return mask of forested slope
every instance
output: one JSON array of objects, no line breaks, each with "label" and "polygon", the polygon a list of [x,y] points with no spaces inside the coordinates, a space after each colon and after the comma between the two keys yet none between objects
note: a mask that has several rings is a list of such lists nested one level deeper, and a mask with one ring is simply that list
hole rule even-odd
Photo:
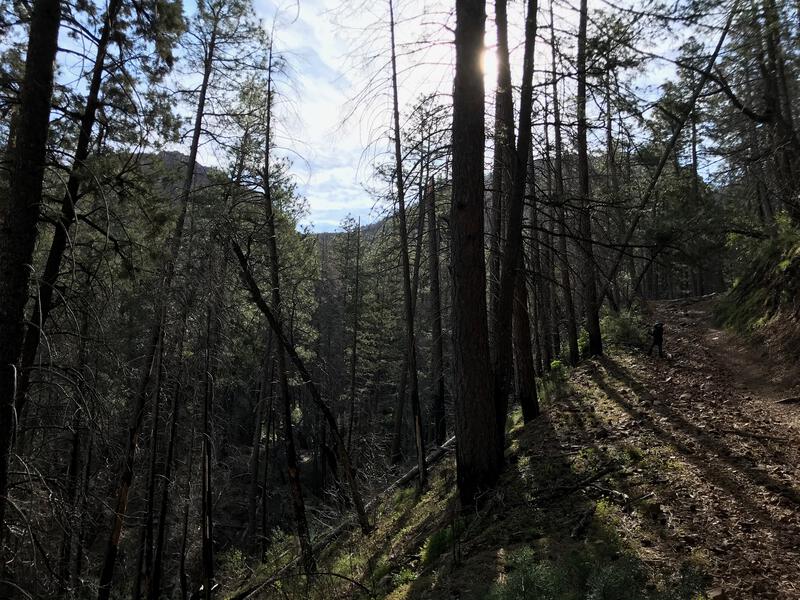
[{"label": "forested slope", "polygon": [[797,598],[800,536],[798,468],[800,433],[800,411],[781,401],[784,393],[800,394],[797,364],[792,372],[761,359],[763,349],[712,325],[713,299],[705,298],[652,304],[648,317],[667,322],[666,358],[649,357],[625,324],[626,335],[618,338],[619,324],[606,330],[612,346],[606,357],[550,375],[542,384],[542,416],[525,426],[518,407],[509,418],[508,470],[478,510],[461,510],[455,495],[453,454],[432,469],[430,488],[418,499],[410,482],[381,503],[376,512],[376,530],[367,537],[348,528],[319,549],[321,572],[310,586],[279,567],[282,559],[276,548],[274,563],[251,574],[233,570],[227,574],[230,598],[339,597],[408,599],[417,598],[603,598],[608,599]]},{"label": "forested slope", "polygon": [[[315,0],[287,7],[246,0],[0,0],[0,598],[206,600],[246,592],[295,596],[517,597],[538,586],[553,598],[796,597],[798,473],[796,427],[800,278],[800,4],[792,0],[570,1],[444,0],[365,3]],[[663,324],[665,358],[648,358],[643,351],[658,339]],[[314,231],[320,214],[331,231]]]}]

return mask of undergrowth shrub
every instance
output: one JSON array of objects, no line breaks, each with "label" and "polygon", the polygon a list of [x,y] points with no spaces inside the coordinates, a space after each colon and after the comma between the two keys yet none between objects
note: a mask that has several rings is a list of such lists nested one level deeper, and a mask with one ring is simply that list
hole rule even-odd
[{"label": "undergrowth shrub", "polygon": [[650,327],[639,312],[624,310],[616,314],[607,314],[601,318],[601,330],[604,341],[610,344],[638,348],[642,348],[648,346]]},{"label": "undergrowth shrub", "polygon": [[217,561],[217,577],[223,581],[235,581],[240,580],[249,572],[246,555],[239,548],[231,548],[219,553]]},{"label": "undergrowth shrub", "polygon": [[[776,218],[776,228],[773,234],[756,247],[750,247],[746,255],[746,264],[739,265],[743,275],[736,279],[732,288],[717,306],[715,317],[719,323],[742,332],[750,332],[757,328],[779,312],[784,311],[796,320],[800,320],[800,231],[783,215]],[[735,236],[728,240],[730,246],[736,247],[740,242]]]},{"label": "undergrowth shrub", "polygon": [[453,543],[454,537],[460,533],[462,528],[460,520],[456,520],[455,522],[434,533],[426,539],[421,550],[420,556],[423,564],[427,565],[433,562],[439,557],[449,551]]},{"label": "undergrowth shrub", "polygon": [[537,390],[539,398],[546,401],[552,401],[567,394],[569,390],[568,373],[568,367],[559,360],[552,360],[550,371],[546,372],[541,376],[536,378]]},{"label": "undergrowth shrub", "polygon": [[504,581],[494,584],[489,593],[490,600],[699,600],[703,598],[704,583],[701,576],[688,568],[656,585],[649,582],[648,572],[643,562],[635,557],[624,555],[616,559],[600,560],[583,549],[567,552],[554,561],[538,554],[529,546],[511,552],[507,560],[508,573]]}]

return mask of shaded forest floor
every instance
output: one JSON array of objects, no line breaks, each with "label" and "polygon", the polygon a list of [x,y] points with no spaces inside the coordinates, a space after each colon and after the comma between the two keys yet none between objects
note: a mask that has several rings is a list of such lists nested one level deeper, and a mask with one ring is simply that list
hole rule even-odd
[{"label": "shaded forest floor", "polygon": [[266,584],[249,597],[336,598],[352,597],[404,599],[475,598],[631,599],[752,598],[800,599],[800,404],[776,402],[800,394],[798,373],[785,364],[770,363],[746,341],[712,326],[710,300],[658,302],[648,318],[665,322],[665,358],[648,357],[639,349],[609,348],[606,358],[588,361],[564,376],[554,375],[543,383],[543,415],[525,427],[516,413],[510,420],[509,466],[497,490],[487,496],[481,510],[459,513],[452,455],[432,471],[430,484],[420,499],[409,489],[400,490],[378,507],[375,532],[366,538],[356,531],[343,535],[318,555],[322,574],[311,582],[292,574],[270,579],[278,564],[266,565],[246,578],[245,589],[261,580]]}]

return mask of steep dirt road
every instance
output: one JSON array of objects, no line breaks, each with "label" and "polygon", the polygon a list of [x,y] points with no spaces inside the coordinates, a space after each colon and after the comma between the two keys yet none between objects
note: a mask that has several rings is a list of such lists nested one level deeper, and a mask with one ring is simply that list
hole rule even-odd
[{"label": "steep dirt road", "polygon": [[711,324],[712,301],[683,300],[656,304],[652,318],[666,323],[664,360],[637,352],[609,352],[610,356],[578,368],[573,380],[578,393],[601,395],[596,423],[611,444],[626,444],[643,451],[646,459],[628,482],[639,491],[650,489],[656,499],[656,526],[632,517],[628,523],[629,537],[653,562],[691,558],[712,576],[713,597],[751,599],[800,599],[800,403],[777,403],[781,399],[800,395],[799,370],[771,364],[758,349]]}]

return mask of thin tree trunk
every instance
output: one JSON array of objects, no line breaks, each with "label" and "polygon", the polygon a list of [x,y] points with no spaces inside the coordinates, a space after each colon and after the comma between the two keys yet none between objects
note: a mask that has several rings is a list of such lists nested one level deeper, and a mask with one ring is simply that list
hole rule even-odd
[{"label": "thin tree trunk", "polygon": [[145,410],[150,380],[155,361],[155,351],[158,341],[161,337],[168,308],[168,300],[171,295],[176,265],[180,252],[188,207],[189,198],[193,182],[205,109],[206,99],[215,53],[217,30],[217,25],[215,21],[204,63],[204,72],[199,95],[189,156],[180,199],[180,214],[170,241],[168,255],[163,269],[156,317],[154,321],[148,346],[146,362],[147,367],[142,375],[134,401],[128,429],[126,448],[118,486],[117,499],[108,543],[99,580],[98,600],[109,600],[114,571],[125,517],[127,513],[128,496],[133,480],[135,456]]},{"label": "thin tree trunk", "polygon": [[247,259],[236,241],[231,238],[230,242],[231,248],[239,263],[241,275],[253,301],[266,318],[282,349],[288,356],[305,384],[313,402],[322,412],[328,424],[336,446],[351,492],[354,507],[358,521],[364,533],[369,533],[372,529],[367,517],[352,464],[347,450],[345,441],[339,429],[336,417],[322,398],[317,387],[297,350],[285,334],[277,317],[264,298],[259,287],[248,266]]},{"label": "thin tree trunk", "polygon": [[602,355],[603,351],[599,317],[599,305],[596,280],[596,265],[592,239],[589,167],[587,136],[586,97],[586,54],[588,13],[587,0],[581,0],[578,39],[577,64],[577,149],[578,171],[578,195],[580,199],[579,221],[580,241],[583,257],[583,298],[589,342],[589,356]]},{"label": "thin tree trunk", "polygon": [[203,597],[207,600],[211,600],[214,583],[213,530],[212,460],[212,441],[211,422],[215,389],[215,372],[216,358],[214,350],[216,343],[216,336],[212,334],[212,324],[218,318],[211,302],[207,315],[205,348],[204,387],[202,416],[201,473],[201,579]]},{"label": "thin tree trunk", "polygon": [[[161,596],[161,588],[165,550],[167,526],[167,514],[169,506],[171,478],[178,427],[180,419],[180,407],[182,396],[182,383],[181,379],[183,370],[182,364],[179,371],[179,379],[174,390],[171,411],[171,416],[161,498],[160,503],[153,569],[152,580],[148,590],[148,600],[158,600]],[[179,346],[179,352],[178,356],[182,356],[182,351]]]},{"label": "thin tree trunk", "polygon": [[515,294],[513,311],[513,329],[515,389],[517,399],[522,409],[524,423],[529,422],[539,416],[539,409],[532,357],[531,338],[531,330],[528,312],[528,303],[527,286],[524,273],[524,262],[525,258],[523,253],[522,259],[523,267],[518,273],[517,281],[515,285]]},{"label": "thin tree trunk", "polygon": [[498,439],[494,449],[498,454],[498,465],[503,463],[508,398],[512,385],[513,358],[512,325],[514,289],[522,250],[522,226],[531,139],[532,115],[532,87],[535,39],[537,26],[537,0],[528,0],[525,30],[525,44],[520,102],[519,133],[512,172],[512,187],[508,210],[508,227],[503,251],[495,344],[494,388],[496,409],[496,435]]},{"label": "thin tree trunk", "polygon": [[391,452],[391,462],[395,465],[400,463],[403,457],[402,444],[402,439],[403,425],[407,392],[408,369],[407,348],[404,348],[403,357],[403,361],[398,385],[397,402],[395,409],[393,423],[393,434]]},{"label": "thin tree trunk", "polygon": [[182,600],[188,600],[189,596],[189,586],[188,575],[186,569],[186,563],[189,540],[189,532],[188,528],[191,499],[192,477],[194,453],[194,445],[195,429],[193,425],[190,437],[189,454],[188,464],[186,474],[186,487],[184,501],[184,508],[179,565],[179,576],[181,595]]},{"label": "thin tree trunk", "polygon": [[[531,181],[528,187],[531,198],[530,214],[531,236],[531,250],[533,282],[532,290],[534,295],[533,301],[534,323],[534,332],[536,332],[536,343],[538,358],[536,363],[542,363],[536,373],[549,372],[552,359],[549,331],[547,321],[550,310],[548,302],[549,293],[543,272],[542,249],[539,216],[540,210],[533,174],[533,169],[531,165],[530,174]],[[533,160],[531,155],[530,160],[532,166]]]},{"label": "thin tree trunk", "polygon": [[69,230],[76,217],[75,206],[79,199],[80,184],[86,173],[86,161],[90,154],[92,132],[95,125],[102,79],[106,68],[105,62],[108,48],[118,22],[117,16],[122,4],[122,0],[111,0],[106,11],[101,31],[98,38],[95,58],[84,111],[79,122],[78,137],[75,154],[61,205],[61,212],[56,226],[33,309],[30,315],[30,326],[26,334],[22,357],[22,365],[17,393],[18,412],[22,412],[26,403],[31,371],[34,364],[43,329],[52,307],[53,294],[69,239]]},{"label": "thin tree trunk", "polygon": [[[4,214],[0,214],[0,554],[4,548],[9,482],[9,465],[16,431],[17,409],[15,401],[25,324],[24,311],[28,296],[28,291],[39,217],[43,203],[42,195],[57,43],[62,4],[57,0],[36,0],[32,5],[29,39],[22,85],[13,166],[8,204]],[[5,576],[5,566],[0,571],[0,577]],[[0,586],[0,593],[6,593],[5,586]]]},{"label": "thin tree trunk", "polygon": [[354,415],[356,399],[357,348],[358,338],[359,298],[359,280],[360,258],[360,219],[359,217],[356,235],[356,245],[355,276],[353,300],[353,312],[350,381],[350,399],[349,416],[348,437],[347,442],[348,452],[351,452],[352,445],[352,434],[354,422]]},{"label": "thin tree trunk", "polygon": [[159,343],[155,381],[150,439],[150,461],[146,497],[145,520],[141,534],[137,570],[134,582],[133,600],[139,600],[144,589],[145,596],[149,594],[149,583],[153,560],[153,549],[154,544],[153,523],[155,508],[156,479],[158,444],[158,437],[160,426],[161,387],[163,368],[163,337]]},{"label": "thin tree trunk", "polygon": [[269,477],[270,455],[271,440],[270,435],[275,430],[274,421],[274,401],[273,378],[269,378],[269,391],[268,396],[269,400],[268,415],[266,421],[266,427],[263,476],[263,482],[261,492],[261,530],[262,534],[261,547],[261,551],[262,561],[266,560],[266,555],[270,539],[268,510],[267,509]]},{"label": "thin tree trunk", "polygon": [[428,214],[428,224],[429,230],[428,243],[431,313],[431,334],[432,338],[431,359],[431,390],[432,394],[431,403],[434,426],[434,438],[437,445],[441,446],[446,440],[445,391],[445,384],[443,364],[444,360],[439,262],[439,243],[436,213],[435,185],[432,178],[428,181],[426,209]]},{"label": "thin tree trunk", "polygon": [[504,206],[509,202],[511,174],[513,167],[514,131],[513,122],[513,94],[509,56],[507,0],[495,0],[495,25],[497,40],[496,54],[497,76],[495,95],[494,150],[492,173],[490,217],[489,262],[489,313],[488,317],[490,346],[493,353],[497,345],[495,344],[500,295],[501,261],[504,232]]},{"label": "thin tree trunk", "polygon": [[569,349],[569,362],[573,367],[579,363],[579,352],[576,315],[572,290],[567,238],[568,234],[566,219],[566,198],[564,186],[562,134],[558,88],[558,80],[556,66],[556,56],[557,48],[556,44],[552,0],[550,6],[551,36],[551,79],[553,102],[554,130],[554,158],[555,196],[559,226],[559,265],[563,298],[566,311],[567,331],[567,337]]},{"label": "thin tree trunk", "polygon": [[[425,458],[424,437],[420,405],[414,315],[414,301],[412,289],[405,198],[405,187],[402,157],[395,40],[394,0],[389,0],[393,105],[394,148],[395,154],[395,174],[397,193],[403,284],[406,333],[406,344],[408,360],[409,391],[417,459],[420,475],[417,481],[419,491],[425,486],[427,477]],[[419,218],[423,218],[421,213]]]},{"label": "thin tree trunk", "polygon": [[[289,388],[285,349],[278,347],[277,354],[279,389],[283,411],[284,436],[286,449],[287,471],[296,527],[300,546],[304,572],[309,576],[317,569],[309,533],[292,424],[292,402]],[[262,182],[266,215],[266,227],[271,288],[271,298],[278,328],[282,331],[282,317],[283,309],[280,288],[280,272],[274,209],[272,196],[271,163],[272,55],[272,47],[270,45],[266,121],[266,136],[264,150],[264,178]]]},{"label": "thin tree trunk", "polygon": [[255,423],[252,441],[252,452],[250,464],[250,483],[248,495],[248,526],[246,534],[247,545],[252,546],[257,527],[257,507],[258,479],[260,475],[260,450],[264,419],[264,409],[267,403],[267,395],[269,371],[272,353],[272,336],[268,336],[264,352],[263,371],[259,387]]},{"label": "thin tree trunk", "polygon": [[[76,538],[80,535],[80,526],[82,515],[81,491],[84,469],[85,422],[87,410],[85,406],[86,376],[81,374],[78,386],[78,405],[72,424],[73,433],[70,460],[66,476],[67,480],[66,502],[69,516],[68,525],[65,529],[59,561],[59,595],[67,599],[74,594],[72,586],[75,558],[75,550],[78,543]],[[81,316],[81,326],[77,358],[77,370],[86,373],[89,369],[87,348],[90,329],[90,319],[88,313],[84,311]]]}]

